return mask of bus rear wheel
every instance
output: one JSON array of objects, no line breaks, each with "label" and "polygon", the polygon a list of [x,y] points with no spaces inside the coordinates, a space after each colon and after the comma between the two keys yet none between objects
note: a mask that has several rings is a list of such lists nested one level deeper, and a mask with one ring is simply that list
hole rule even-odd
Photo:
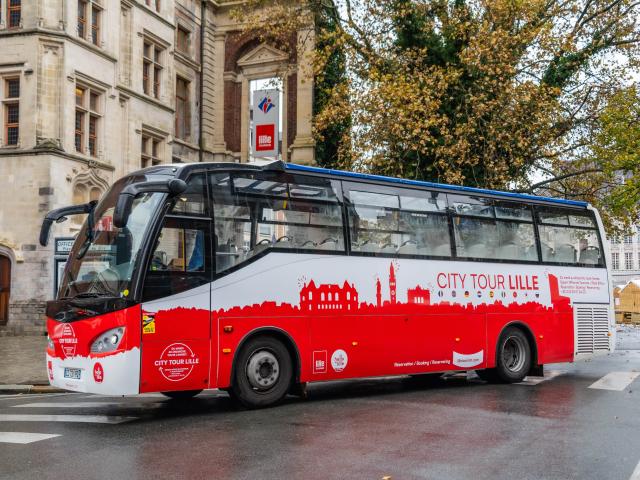
[{"label": "bus rear wheel", "polygon": [[191,390],[187,391],[180,391],[160,392],[165,396],[171,399],[179,400],[183,400],[192,398],[202,392],[202,390]]},{"label": "bus rear wheel", "polygon": [[231,397],[237,400],[244,406],[248,408],[259,408],[274,405],[283,399],[291,387],[293,370],[291,357],[285,345],[278,339],[268,336],[260,336],[249,340],[242,348],[238,354],[234,368],[233,382],[231,388]]},{"label": "bus rear wheel", "polygon": [[476,371],[476,374],[483,380],[495,383],[517,383],[522,381],[528,374],[531,368],[532,363],[531,346],[525,334],[518,327],[508,327],[500,337],[497,351],[496,364],[496,368]]}]

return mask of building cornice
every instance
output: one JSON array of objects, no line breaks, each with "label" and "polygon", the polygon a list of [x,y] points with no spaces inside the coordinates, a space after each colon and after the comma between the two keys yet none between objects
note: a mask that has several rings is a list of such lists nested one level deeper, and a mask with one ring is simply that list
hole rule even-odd
[{"label": "building cornice", "polygon": [[130,88],[121,84],[119,84],[115,87],[118,92],[123,92],[130,97],[133,97],[162,109],[170,113],[175,113],[175,110],[171,107],[147,95],[141,94]]},{"label": "building cornice", "polygon": [[53,40],[66,40],[90,51],[114,63],[117,63],[117,58],[106,51],[88,42],[62,31],[58,31],[41,28],[29,28],[27,29],[21,29],[0,31],[0,39],[3,38],[18,36],[29,36],[34,35]]},{"label": "building cornice", "polygon": [[48,155],[74,161],[85,165],[91,168],[99,168],[105,170],[112,171],[116,170],[114,166],[97,160],[88,158],[81,156],[68,153],[56,148],[42,148],[20,149],[10,149],[0,148],[0,157],[33,156],[39,156]]},{"label": "building cornice", "polygon": [[197,71],[200,71],[200,65],[194,60],[188,56],[182,53],[178,50],[174,49],[174,59],[187,66]]}]

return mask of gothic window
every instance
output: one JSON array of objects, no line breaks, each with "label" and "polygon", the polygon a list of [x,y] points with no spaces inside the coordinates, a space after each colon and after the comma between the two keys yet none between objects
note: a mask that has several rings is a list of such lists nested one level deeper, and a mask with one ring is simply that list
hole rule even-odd
[{"label": "gothic window", "polygon": [[77,21],[77,32],[79,37],[92,43],[97,46],[100,46],[101,38],[101,31],[102,9],[95,1],[89,0],[78,0]]},{"label": "gothic window", "polygon": [[8,146],[17,146],[19,141],[20,119],[20,77],[6,77],[3,82],[4,87],[3,96],[4,120],[5,127],[4,130],[4,144]]},{"label": "gothic window", "polygon": [[94,157],[98,157],[99,135],[99,130],[101,127],[102,113],[102,102],[101,93],[91,88],[78,84],[75,89],[76,112],[75,115],[75,148],[77,152]]},{"label": "gothic window", "polygon": [[145,94],[153,97],[159,99],[161,95],[161,86],[163,67],[164,48],[149,39],[145,39],[143,49],[143,90]]}]

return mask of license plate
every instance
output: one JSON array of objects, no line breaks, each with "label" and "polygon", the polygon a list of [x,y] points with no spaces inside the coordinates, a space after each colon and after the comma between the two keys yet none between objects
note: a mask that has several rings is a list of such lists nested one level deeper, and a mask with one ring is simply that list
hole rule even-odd
[{"label": "license plate", "polygon": [[64,368],[64,378],[79,380],[80,380],[81,376],[81,369],[75,368]]}]

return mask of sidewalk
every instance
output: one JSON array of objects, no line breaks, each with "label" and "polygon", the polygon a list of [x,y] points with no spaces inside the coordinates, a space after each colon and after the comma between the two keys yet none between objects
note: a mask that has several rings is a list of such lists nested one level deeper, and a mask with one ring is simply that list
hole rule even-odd
[{"label": "sidewalk", "polygon": [[0,337],[0,386],[5,385],[49,385],[46,368],[45,359],[45,352],[47,340],[45,336],[9,336],[5,337]]}]

